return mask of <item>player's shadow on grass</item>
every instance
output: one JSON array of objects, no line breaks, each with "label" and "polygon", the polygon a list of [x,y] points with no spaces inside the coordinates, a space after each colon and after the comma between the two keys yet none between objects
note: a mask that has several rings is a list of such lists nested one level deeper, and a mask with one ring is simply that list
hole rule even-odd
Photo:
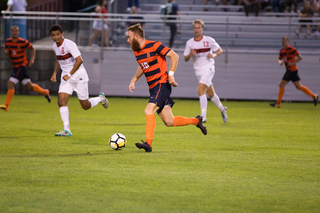
[{"label": "player's shadow on grass", "polygon": [[111,126],[144,126],[147,124],[136,124],[132,123],[132,124],[127,123],[123,124],[118,123],[116,124],[105,123],[103,124],[96,124],[96,125]]},{"label": "player's shadow on grass", "polygon": [[19,111],[21,112],[16,112],[21,114],[30,113],[39,113],[39,111]]},{"label": "player's shadow on grass", "polygon": [[0,156],[0,160],[2,158],[41,158],[58,157],[71,157],[88,156],[98,156],[114,154],[122,154],[135,153],[132,149],[132,151],[129,150],[124,153],[122,150],[109,150],[111,151],[106,151],[102,153],[94,153],[86,152],[88,153],[68,154],[46,154],[22,155],[10,155]]}]

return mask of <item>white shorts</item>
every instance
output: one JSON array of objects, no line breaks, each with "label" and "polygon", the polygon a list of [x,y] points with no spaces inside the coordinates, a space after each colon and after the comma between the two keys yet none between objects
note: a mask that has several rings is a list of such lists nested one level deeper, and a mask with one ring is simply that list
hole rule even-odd
[{"label": "white shorts", "polygon": [[58,93],[66,93],[70,95],[75,91],[77,94],[79,100],[88,100],[89,98],[88,85],[88,81],[79,83],[75,83],[63,80],[62,78],[60,84]]},{"label": "white shorts", "polygon": [[108,25],[105,23],[102,22],[104,21],[95,20],[93,23],[93,29],[98,30],[102,31],[100,30],[102,30],[102,25],[103,27],[103,28],[107,30],[108,29]]},{"label": "white shorts", "polygon": [[[9,81],[13,82],[15,84],[19,83],[19,80],[17,78],[11,77],[10,77]],[[23,79],[21,83],[24,85],[25,85],[31,80],[28,78],[24,78],[26,79]]]},{"label": "white shorts", "polygon": [[212,67],[208,67],[197,70],[195,70],[196,77],[198,78],[199,83],[201,83],[207,85],[208,87],[212,85],[212,80],[214,76],[215,72],[215,68],[211,66]]}]

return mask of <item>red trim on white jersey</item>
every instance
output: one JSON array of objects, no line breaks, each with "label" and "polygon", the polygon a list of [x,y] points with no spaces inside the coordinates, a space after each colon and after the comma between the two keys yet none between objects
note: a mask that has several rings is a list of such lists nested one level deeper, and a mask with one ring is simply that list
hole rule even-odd
[{"label": "red trim on white jersey", "polygon": [[199,40],[196,40],[194,37],[194,41],[198,42],[202,40],[203,38],[203,34]]},{"label": "red trim on white jersey", "polygon": [[63,44],[64,40],[64,37],[60,45],[57,45],[57,47],[59,47]]},{"label": "red trim on white jersey", "polygon": [[195,40],[195,37],[191,38],[187,41],[184,53],[184,56],[188,56],[192,50],[196,50],[196,54],[192,57],[194,64],[194,69],[197,70],[207,67],[213,67],[215,62],[213,58],[208,57],[208,54],[212,54],[220,48],[219,44],[211,37],[203,35],[202,36],[200,40]]},{"label": "red trim on white jersey", "polygon": [[56,56],[57,60],[66,60],[72,57],[74,57],[69,53],[65,55],[58,55]]}]

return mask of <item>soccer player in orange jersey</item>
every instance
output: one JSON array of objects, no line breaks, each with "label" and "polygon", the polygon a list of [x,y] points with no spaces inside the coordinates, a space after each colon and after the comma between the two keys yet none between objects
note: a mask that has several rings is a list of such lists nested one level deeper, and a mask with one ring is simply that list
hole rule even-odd
[{"label": "soccer player in orange jersey", "polygon": [[[179,116],[173,116],[171,109],[175,102],[170,97],[172,86],[177,88],[178,84],[175,80],[174,75],[177,67],[179,56],[174,51],[157,41],[150,41],[145,39],[144,35],[144,31],[139,23],[128,28],[127,37],[127,42],[130,44],[139,65],[137,70],[129,85],[130,93],[135,89],[135,83],[144,73],[149,87],[150,99],[144,111],[146,116],[146,141],[142,143],[138,143],[134,144],[140,149],[144,149],[147,153],[152,151],[152,143],[156,122],[154,114],[157,112],[159,116],[166,126],[170,127],[177,126],[181,126],[193,124],[200,128],[203,134],[206,135],[208,131],[202,122],[202,117],[199,115],[194,118],[190,118]],[[170,58],[170,70],[167,74],[167,64],[165,56]]]},{"label": "soccer player in orange jersey", "polygon": [[279,55],[278,62],[280,66],[284,63],[286,68],[286,72],[283,77],[279,85],[280,89],[279,87],[278,99],[276,103],[270,103],[271,106],[274,107],[280,108],[281,106],[282,97],[283,97],[285,89],[284,88],[286,84],[290,81],[292,81],[296,88],[301,91],[313,98],[314,106],[316,106],[318,102],[318,94],[315,94],[310,91],[307,87],[301,84],[300,78],[298,74],[298,69],[296,65],[296,63],[297,63],[302,60],[302,58],[299,52],[293,47],[289,45],[289,38],[285,36],[283,37],[282,38],[282,43],[283,47],[280,51]]},{"label": "soccer player in orange jersey", "polygon": [[34,62],[35,58],[35,49],[29,41],[19,37],[20,32],[18,26],[11,26],[11,38],[7,39],[5,43],[5,54],[9,56],[12,62],[13,68],[13,73],[10,78],[8,82],[8,89],[5,104],[1,105],[0,104],[0,108],[6,111],[8,111],[10,104],[15,92],[15,85],[20,81],[24,85],[25,85],[27,89],[32,90],[45,96],[49,103],[51,102],[51,98],[49,94],[49,90],[41,88],[38,84],[32,83],[27,73],[28,69],[27,65],[28,63],[26,52],[27,49],[31,49],[31,57],[29,63],[30,68]]}]

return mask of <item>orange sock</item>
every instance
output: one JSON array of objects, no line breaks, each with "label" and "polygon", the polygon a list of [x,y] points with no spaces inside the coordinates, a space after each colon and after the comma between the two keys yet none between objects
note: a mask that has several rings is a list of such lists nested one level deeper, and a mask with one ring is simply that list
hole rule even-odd
[{"label": "orange sock", "polygon": [[196,118],[184,117],[180,116],[176,116],[175,115],[174,120],[173,126],[181,126],[193,124],[196,125],[198,124],[198,119]]},{"label": "orange sock", "polygon": [[6,100],[5,104],[8,108],[10,104],[13,97],[15,93],[15,90],[13,89],[8,89],[6,99]]},{"label": "orange sock", "polygon": [[313,98],[315,98],[314,94],[305,86],[301,85],[301,86],[300,90],[306,94],[312,97]]},{"label": "orange sock", "polygon": [[146,128],[146,142],[151,146],[152,146],[152,142],[154,134],[154,132],[156,124],[155,115],[153,114],[148,114],[150,115],[146,115],[146,121],[147,119]]},{"label": "orange sock", "polygon": [[38,93],[43,94],[45,96],[47,93],[47,91],[42,88],[38,85],[37,84],[33,84],[33,91],[34,91]]},{"label": "orange sock", "polygon": [[285,91],[284,87],[280,87],[279,90],[277,104],[280,105],[281,105],[281,102]]}]

